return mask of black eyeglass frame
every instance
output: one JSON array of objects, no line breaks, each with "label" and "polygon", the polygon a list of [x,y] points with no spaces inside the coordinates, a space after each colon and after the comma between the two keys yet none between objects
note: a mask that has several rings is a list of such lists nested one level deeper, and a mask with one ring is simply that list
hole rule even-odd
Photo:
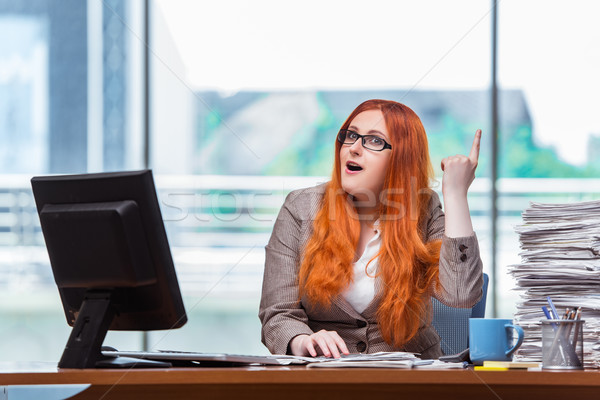
[{"label": "black eyeglass frame", "polygon": [[[343,144],[353,145],[358,139],[361,139],[361,143],[364,148],[373,151],[382,151],[386,149],[392,149],[392,146],[384,139],[379,136],[373,135],[361,135],[353,130],[345,129],[341,129],[338,133],[337,137],[337,141]],[[383,141],[384,145],[382,149],[374,149],[366,146],[366,140],[371,137],[374,137],[379,139],[379,140]],[[347,143],[346,140],[348,133],[354,133],[358,138],[351,143]],[[343,133],[343,139],[340,137]]]}]

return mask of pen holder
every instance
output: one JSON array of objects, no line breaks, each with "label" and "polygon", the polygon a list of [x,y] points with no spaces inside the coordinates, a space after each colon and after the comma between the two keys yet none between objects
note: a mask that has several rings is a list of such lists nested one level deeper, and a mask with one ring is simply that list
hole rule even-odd
[{"label": "pen holder", "polygon": [[583,330],[584,320],[542,320],[542,369],[583,369]]}]

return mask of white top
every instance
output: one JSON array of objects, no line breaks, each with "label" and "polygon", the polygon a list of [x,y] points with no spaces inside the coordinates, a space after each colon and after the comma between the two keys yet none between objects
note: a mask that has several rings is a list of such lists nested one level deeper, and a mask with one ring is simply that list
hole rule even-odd
[{"label": "white top", "polygon": [[354,280],[342,294],[346,300],[358,313],[362,313],[366,309],[369,304],[375,297],[375,276],[378,266],[378,259],[375,259],[367,266],[370,260],[376,255],[380,248],[381,242],[381,238],[379,230],[375,230],[375,236],[368,242],[362,255],[353,265],[354,275]]}]

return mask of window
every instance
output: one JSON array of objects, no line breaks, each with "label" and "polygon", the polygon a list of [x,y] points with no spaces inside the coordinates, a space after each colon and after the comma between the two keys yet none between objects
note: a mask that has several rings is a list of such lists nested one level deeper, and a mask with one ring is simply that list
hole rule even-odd
[{"label": "window", "polygon": [[[58,360],[69,333],[50,268],[29,183],[31,176],[52,173],[78,173],[142,168],[142,97],[140,73],[143,46],[137,39],[142,20],[141,1],[112,1],[46,0],[48,1],[0,2],[0,32],[4,38],[12,38],[0,42],[0,197],[0,315],[3,322],[0,328],[0,350],[6,360]],[[140,337],[115,335],[117,342],[133,343],[139,347]]]},{"label": "window", "polygon": [[498,187],[497,279],[491,283],[488,299],[497,296],[497,317],[511,317],[518,298],[505,266],[518,262],[518,239],[513,230],[529,200],[566,201],[598,198],[600,120],[597,116],[599,84],[594,72],[600,69],[599,34],[592,19],[600,6],[590,0],[566,6],[556,1],[500,1],[498,25],[499,139],[499,181],[491,182],[491,2],[468,0],[427,2],[379,0],[368,3],[336,0],[295,4],[264,0],[199,2],[179,0],[50,0],[0,1],[0,35],[13,39],[0,42],[0,193],[0,350],[6,360],[57,361],[69,334],[48,261],[29,184],[31,175],[109,171],[151,167],[154,171],[167,230],[190,321],[184,328],[170,332],[108,334],[107,343],[122,349],[158,348],[264,354],[257,315],[265,249],[279,207],[290,190],[326,181],[331,171],[335,135],[345,117],[363,100],[380,97],[398,100],[416,110],[428,133],[432,161],[440,178],[439,162],[444,156],[468,152],[477,127],[484,132],[479,168],[468,198],[486,272],[490,273],[492,255],[491,187]]},{"label": "window", "polygon": [[[342,122],[357,105],[369,98],[395,99],[412,107],[422,119],[429,136],[433,165],[438,169],[443,156],[469,152],[476,128],[489,129],[490,4],[473,1],[420,3],[389,1],[362,3],[308,1],[296,6],[274,1],[178,2],[157,0],[151,2],[151,134],[151,163],[158,176],[171,244],[190,315],[188,326],[178,332],[152,333],[150,343],[159,342],[161,347],[213,351],[266,353],[260,341],[260,323],[257,317],[264,261],[264,249],[283,199],[289,190],[327,181],[332,169],[334,139]],[[484,140],[478,180],[471,193],[471,204],[484,260],[490,259],[489,188],[489,143]],[[452,12],[452,21],[444,17]]]},{"label": "window", "polygon": [[[597,199],[600,194],[598,154],[600,133],[600,118],[596,111],[600,106],[600,99],[597,94],[600,88],[596,72],[600,67],[600,53],[596,45],[600,37],[600,32],[594,25],[593,16],[600,12],[600,4],[591,0],[570,4],[565,10],[564,3],[556,1],[532,1],[524,3],[511,0],[499,2],[499,38],[498,71],[500,90],[499,123],[500,150],[499,181],[498,258],[497,289],[501,295],[498,311],[504,317],[512,316],[520,295],[514,291],[515,283],[507,273],[506,267],[519,262],[519,238],[512,227],[522,223],[521,212],[528,207],[530,201],[549,202],[565,202]],[[535,19],[535,30],[527,26]]]}]

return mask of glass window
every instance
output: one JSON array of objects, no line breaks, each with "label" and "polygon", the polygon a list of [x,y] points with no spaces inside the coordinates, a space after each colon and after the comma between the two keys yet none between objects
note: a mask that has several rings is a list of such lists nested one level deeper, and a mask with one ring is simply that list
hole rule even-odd
[{"label": "glass window", "polygon": [[[79,173],[142,168],[142,83],[140,71],[143,45],[139,40],[142,18],[141,1],[50,0],[40,1],[0,2],[0,37],[11,39],[0,41],[0,166],[0,329],[0,350],[5,360],[58,360],[66,342],[69,332],[49,264],[29,183],[31,176],[53,173]],[[139,333],[116,341],[141,342]]]},{"label": "glass window", "polygon": [[[498,240],[498,291],[504,295],[499,305],[499,315],[509,318],[514,313],[519,294],[510,290],[516,285],[506,272],[506,266],[520,262],[518,237],[512,228],[521,222],[521,212],[528,207],[530,201],[551,202],[564,202],[597,199],[600,192],[600,167],[598,154],[600,133],[600,118],[597,111],[600,107],[600,82],[597,78],[597,72],[600,68],[600,52],[597,45],[600,35],[595,18],[600,11],[600,4],[594,1],[582,1],[566,5],[558,1],[536,1],[522,2],[507,0],[499,3],[499,45],[498,64],[500,91],[500,160]],[[535,19],[535,28],[531,30],[531,22]]]},{"label": "glass window", "polygon": [[[202,2],[175,0],[149,0],[149,43],[144,36],[144,0],[66,0],[28,1],[0,1],[0,34],[11,39],[0,42],[0,297],[0,349],[6,360],[58,360],[69,333],[48,261],[29,184],[32,175],[108,171],[145,168],[144,97],[149,91],[149,164],[154,170],[164,217],[189,317],[186,327],[168,332],[108,334],[107,344],[126,349],[157,348],[263,354],[258,312],[265,247],[281,204],[289,191],[327,181],[331,171],[335,136],[341,123],[357,104],[369,98],[391,98],[412,107],[421,118],[428,133],[431,157],[439,179],[441,158],[469,151],[476,128],[484,129],[479,169],[468,198],[487,273],[492,260],[490,155],[490,3],[473,0],[441,1],[304,1],[301,7],[269,0]],[[506,267],[519,261],[518,238],[513,229],[529,201],[572,201],[598,198],[600,183],[600,120],[597,116],[600,57],[596,44],[600,38],[594,19],[600,6],[591,0],[570,4],[567,9],[556,0],[521,2],[506,0],[499,3],[499,172],[497,281],[490,284],[489,300],[496,290],[498,317],[511,317],[519,299]],[[144,87],[145,51],[149,61],[149,87]]]},{"label": "glass window", "polygon": [[[151,33],[151,164],[157,175],[170,239],[190,318],[187,326],[177,332],[151,334],[151,346],[209,351],[267,353],[260,341],[260,323],[257,316],[266,243],[282,201],[289,190],[326,181],[331,172],[335,137],[342,122],[359,103],[370,98],[390,98],[407,104],[421,117],[429,136],[433,164],[441,177],[440,162],[444,156],[469,152],[476,128],[489,128],[490,24],[490,4],[477,1],[442,2],[376,1],[370,3],[339,1],[308,1],[297,7],[275,1],[235,1],[203,2],[154,0],[152,4]],[[491,258],[489,211],[489,149],[484,140],[477,180],[471,192],[471,208],[485,263]]]}]

